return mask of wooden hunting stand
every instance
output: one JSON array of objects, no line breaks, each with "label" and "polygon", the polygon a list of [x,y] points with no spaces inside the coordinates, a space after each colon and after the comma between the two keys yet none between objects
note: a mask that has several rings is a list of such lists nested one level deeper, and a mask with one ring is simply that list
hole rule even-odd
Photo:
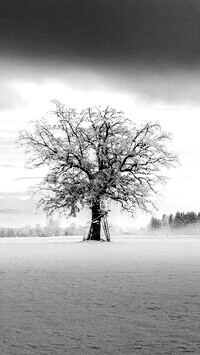
[{"label": "wooden hunting stand", "polygon": [[111,241],[109,229],[107,218],[107,212],[103,217],[101,223],[102,221],[102,226],[104,231],[104,235],[105,235],[107,241],[109,242]]}]

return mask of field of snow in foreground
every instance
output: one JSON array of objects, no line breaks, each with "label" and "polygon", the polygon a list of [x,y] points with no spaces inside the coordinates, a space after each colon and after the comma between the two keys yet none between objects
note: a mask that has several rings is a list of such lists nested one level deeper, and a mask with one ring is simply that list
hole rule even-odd
[{"label": "field of snow in foreground", "polygon": [[173,238],[161,237],[137,237],[117,239],[113,243],[91,242],[68,242],[63,238],[0,240],[0,355],[78,354],[186,354],[191,353],[200,354],[200,238],[184,237]]}]

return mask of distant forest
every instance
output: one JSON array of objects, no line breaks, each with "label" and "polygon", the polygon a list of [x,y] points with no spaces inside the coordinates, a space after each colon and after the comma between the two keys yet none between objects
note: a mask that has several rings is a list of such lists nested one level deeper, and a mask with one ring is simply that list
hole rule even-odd
[{"label": "distant forest", "polygon": [[184,213],[186,212],[176,212],[175,216],[174,214],[166,215],[164,214],[161,219],[153,217],[151,218],[150,227],[151,230],[157,230],[165,228],[174,229],[178,229],[186,227],[199,227],[200,229],[200,213],[190,212]]},{"label": "distant forest", "polygon": [[55,219],[50,218],[46,226],[42,226],[38,224],[37,223],[34,227],[28,226],[16,228],[0,228],[0,238],[6,237],[10,238],[15,237],[43,237],[58,236],[85,235],[86,231],[87,231],[88,227],[84,226],[78,226],[74,223],[71,223],[69,227],[64,228],[60,227],[59,222]]},{"label": "distant forest", "polygon": [[[138,229],[132,227],[118,226],[110,225],[110,230],[112,235],[118,236],[123,235],[134,235],[138,236],[153,235],[166,235],[166,233],[170,235],[200,235],[200,213],[190,212],[176,212],[175,216],[172,214],[168,215],[164,214],[161,219],[152,217],[148,226]],[[59,225],[59,220],[51,218],[47,222],[47,226],[42,226],[37,224],[33,227],[29,226],[14,228],[0,228],[0,238],[29,237],[39,237],[62,236],[83,236],[83,237],[87,234],[89,227],[89,221],[85,226],[72,223],[67,227],[64,228]]]},{"label": "distant forest", "polygon": [[[46,226],[42,226],[37,224],[33,227],[29,226],[14,228],[0,228],[0,239],[5,237],[9,238],[20,237],[40,237],[61,236],[80,236],[85,237],[89,231],[90,221],[85,225],[79,225],[72,223],[67,227],[64,228],[60,226],[58,219],[49,218]],[[127,228],[123,227],[115,226],[109,224],[110,230],[113,235],[129,235],[136,234],[136,230],[132,228],[128,227]]]}]

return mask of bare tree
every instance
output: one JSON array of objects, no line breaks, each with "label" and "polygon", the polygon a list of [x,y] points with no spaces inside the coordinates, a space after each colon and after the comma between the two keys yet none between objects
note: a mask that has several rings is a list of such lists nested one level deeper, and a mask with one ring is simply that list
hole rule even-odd
[{"label": "bare tree", "polygon": [[[169,134],[162,131],[159,123],[149,122],[138,125],[126,118],[122,112],[110,107],[103,109],[101,107],[89,108],[79,112],[54,100],[55,110],[51,112],[55,121],[52,125],[46,118],[36,122],[33,131],[21,131],[19,139],[20,143],[26,146],[26,151],[31,154],[28,166],[33,168],[48,165],[49,171],[41,183],[35,187],[42,193],[39,205],[50,215],[56,210],[68,216],[75,216],[83,206],[90,206],[92,213],[92,220],[87,239],[100,240],[101,221],[107,215],[103,203],[107,201],[114,201],[119,203],[123,209],[133,214],[137,208],[148,211],[154,207],[153,196],[156,192],[156,186],[166,180],[161,173],[162,168],[173,166],[177,157],[167,149],[167,143],[171,138]],[[107,240],[109,238],[107,230]]]}]

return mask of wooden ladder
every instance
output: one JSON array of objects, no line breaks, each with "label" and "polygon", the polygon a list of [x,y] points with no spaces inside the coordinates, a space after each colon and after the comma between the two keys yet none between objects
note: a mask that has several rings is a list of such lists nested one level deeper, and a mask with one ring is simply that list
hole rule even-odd
[{"label": "wooden ladder", "polygon": [[105,236],[107,241],[110,241],[111,240],[110,235],[109,228],[108,224],[107,217],[105,214],[102,219],[102,224]]}]

